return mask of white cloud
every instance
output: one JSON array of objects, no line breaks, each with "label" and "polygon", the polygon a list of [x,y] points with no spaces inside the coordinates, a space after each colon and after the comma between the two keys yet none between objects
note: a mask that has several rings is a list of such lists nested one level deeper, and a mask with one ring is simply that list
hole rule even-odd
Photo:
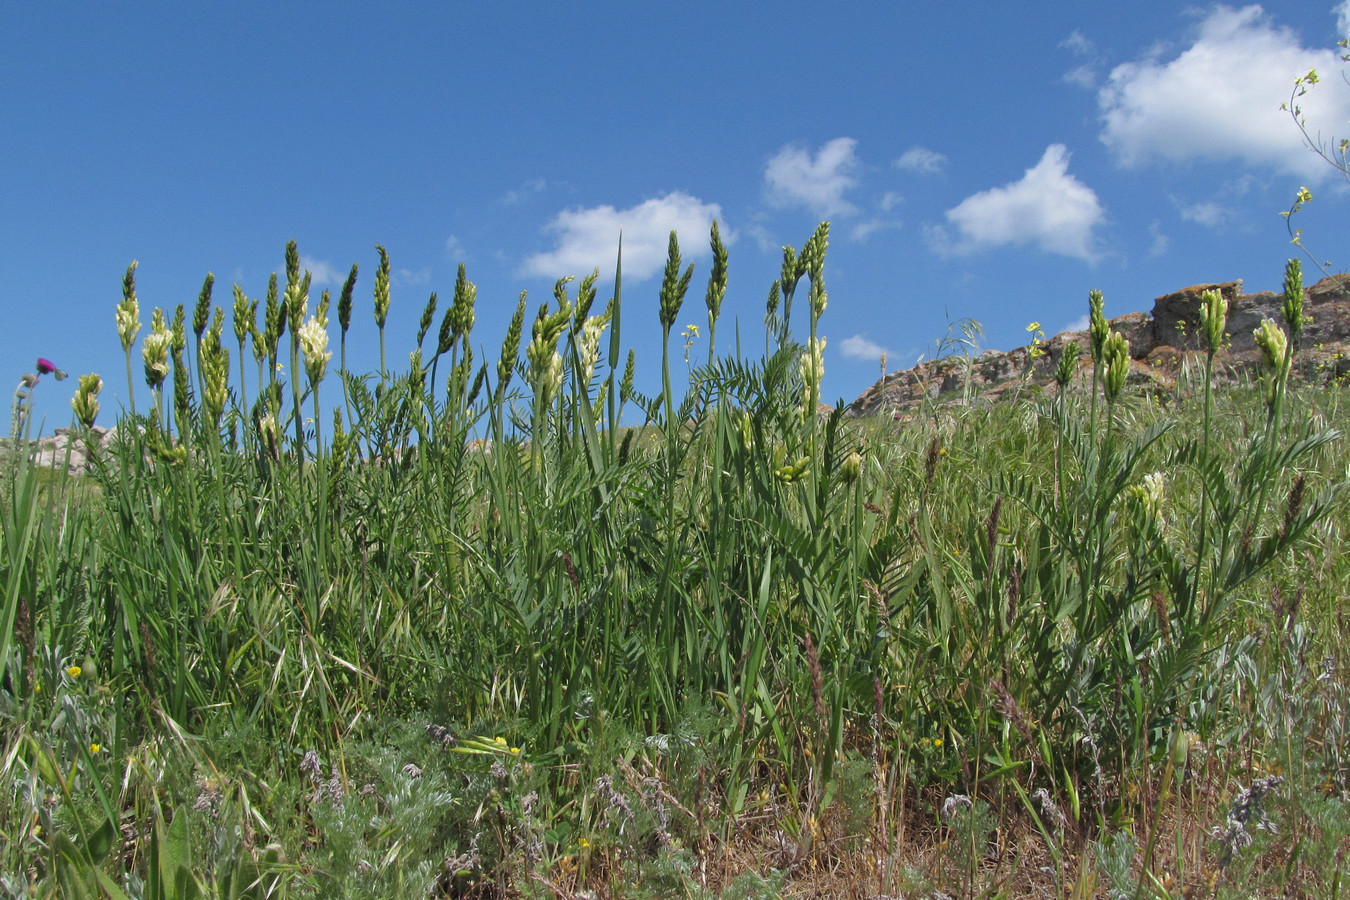
[{"label": "white cloud", "polygon": [[1337,33],[1343,37],[1350,34],[1350,0],[1343,0],[1334,10],[1337,17]]},{"label": "white cloud", "polygon": [[903,227],[902,223],[898,220],[891,220],[879,218],[874,218],[857,224],[851,229],[850,238],[855,242],[863,242],[874,233],[879,231],[899,229]]},{"label": "white cloud", "polygon": [[[660,271],[665,264],[670,231],[675,230],[679,235],[682,256],[687,259],[710,255],[708,237],[713,219],[722,217],[719,204],[706,203],[683,192],[674,192],[622,210],[609,205],[563,210],[544,229],[557,235],[557,245],[553,250],[532,255],[524,261],[520,270],[523,275],[550,278],[589,273],[594,269],[613,270],[622,233],[624,279],[643,280]],[[721,230],[724,243],[731,244],[736,236],[722,225]]]},{"label": "white cloud", "polygon": [[311,284],[318,285],[340,284],[345,281],[347,272],[340,270],[331,263],[327,261],[301,256],[299,260],[301,272],[309,271],[311,275]]},{"label": "white cloud", "polygon": [[544,190],[547,182],[541,176],[525,181],[519,188],[507,192],[502,199],[503,204],[508,205],[517,204],[536,195]]},{"label": "white cloud", "polygon": [[444,245],[446,258],[456,262],[466,261],[467,254],[462,242],[453,234],[447,237]]},{"label": "white cloud", "polygon": [[859,333],[842,340],[839,345],[843,357],[847,359],[874,362],[879,361],[882,355],[889,355],[886,348],[866,338]]},{"label": "white cloud", "polygon": [[[1273,24],[1260,6],[1252,5],[1237,9],[1218,5],[1200,24],[1193,44],[1168,62],[1161,54],[1114,67],[1098,96],[1103,125],[1100,137],[1124,166],[1135,166],[1151,160],[1241,159],[1250,165],[1267,166],[1314,181],[1333,172],[1303,145],[1294,124],[1280,106],[1288,100],[1296,78],[1317,67],[1325,78],[1340,68],[1334,51],[1304,48],[1291,30]],[[1342,126],[1350,116],[1350,94],[1331,85],[1316,86],[1300,102],[1313,132]],[[1336,13],[1350,25],[1350,2],[1343,0]]]},{"label": "white cloud", "polygon": [[1008,245],[1035,244],[1045,251],[1091,261],[1093,257],[1093,228],[1103,220],[1103,210],[1095,192],[1066,172],[1070,155],[1063,144],[1051,144],[1041,160],[1018,181],[972,195],[945,214],[947,220],[960,233],[960,241],[953,242],[943,227],[928,229],[929,242],[942,254],[962,254],[989,247]]},{"label": "white cloud", "polygon": [[923,174],[932,174],[940,172],[948,162],[947,157],[940,153],[921,146],[914,146],[907,151],[894,161],[893,165],[897,168],[903,169]]},{"label": "white cloud", "polygon": [[888,212],[904,201],[903,196],[896,192],[886,192],[881,198],[878,204],[881,210]]},{"label": "white cloud", "polygon": [[1150,225],[1150,233],[1152,237],[1152,241],[1148,255],[1152,259],[1166,254],[1170,247],[1171,240],[1169,236],[1162,232],[1159,221],[1155,220]]},{"label": "white cloud", "polygon": [[769,202],[776,207],[803,205],[820,218],[830,218],[856,213],[856,206],[844,199],[844,193],[856,186],[859,163],[855,153],[856,140],[840,136],[828,142],[813,156],[808,150],[792,145],[785,146],[767,162],[765,173]]},{"label": "white cloud", "polygon": [[1095,49],[1095,44],[1078,30],[1076,29],[1058,45],[1059,47],[1069,49],[1074,55],[1081,56],[1089,55],[1093,53]]},{"label": "white cloud", "polygon": [[744,228],[745,233],[754,239],[761,252],[776,254],[780,252],[782,245],[768,229],[762,223],[756,222]]},{"label": "white cloud", "polygon": [[1090,314],[1084,314],[1081,317],[1066,324],[1061,328],[1059,333],[1068,332],[1078,332],[1087,331],[1090,327]]},{"label": "white cloud", "polygon": [[1065,73],[1062,80],[1069,84],[1086,89],[1095,88],[1097,83],[1097,74],[1094,68],[1085,65],[1076,67]]},{"label": "white cloud", "polygon": [[1210,228],[1217,228],[1230,218],[1230,210],[1222,205],[1212,201],[1208,201],[1186,205],[1178,203],[1178,210],[1183,220],[1194,222]]},{"label": "white cloud", "polygon": [[397,284],[409,286],[426,285],[431,282],[431,270],[428,266],[415,271],[404,268],[395,270],[393,282]]}]

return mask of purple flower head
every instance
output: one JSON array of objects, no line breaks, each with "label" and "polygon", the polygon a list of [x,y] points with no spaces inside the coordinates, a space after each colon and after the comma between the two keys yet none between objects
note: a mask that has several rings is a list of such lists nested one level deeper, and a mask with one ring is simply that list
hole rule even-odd
[{"label": "purple flower head", "polygon": [[67,377],[67,373],[61,370],[53,363],[49,360],[44,358],[37,358],[36,367],[40,375],[50,374],[54,374],[58,381],[63,380]]}]

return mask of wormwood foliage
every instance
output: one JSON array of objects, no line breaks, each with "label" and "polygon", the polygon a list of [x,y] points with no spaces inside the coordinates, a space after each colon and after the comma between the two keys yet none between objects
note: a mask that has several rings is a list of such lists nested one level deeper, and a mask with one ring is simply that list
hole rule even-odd
[{"label": "wormwood foliage", "polygon": [[[144,354],[150,414],[129,413],[86,479],[52,481],[17,456],[4,481],[0,829],[0,891],[99,896],[429,896],[605,886],[616,894],[721,885],[736,897],[830,868],[886,894],[928,887],[971,895],[1012,875],[1021,849],[991,852],[1005,822],[1036,837],[1040,886],[1081,895],[1102,865],[1112,884],[1160,882],[1166,842],[1183,881],[1232,878],[1244,848],[1158,839],[1163,807],[1207,834],[1258,757],[1326,800],[1345,797],[1349,737],[1338,667],[1346,458],[1336,391],[1288,386],[1293,344],[1276,322],[1262,324],[1270,370],[1260,386],[1202,398],[1135,396],[1127,384],[1128,345],[1109,329],[1094,291],[1091,378],[1074,354],[1056,361],[1055,400],[935,409],[917,426],[817,414],[824,341],[826,225],[799,252],[790,247],[771,296],[763,357],[710,352],[676,395],[668,343],[691,279],[674,234],[656,308],[665,342],[660,396],[641,396],[622,360],[622,259],[601,312],[599,275],[561,279],[528,328],[523,294],[497,360],[474,358],[475,288],[462,267],[430,361],[421,354],[437,303],[428,300],[406,369],[387,365],[383,332],[391,297],[388,254],[380,247],[373,302],[382,366],[369,376],[345,369],[357,266],[337,302],[342,347],[333,367],[326,292],[312,314],[295,244],[287,248],[286,288],[269,284],[262,328],[242,287],[233,292],[239,364],[249,340],[258,370],[251,403],[232,384],[220,313],[204,287],[191,356],[157,312]],[[729,261],[714,227],[707,332],[715,337]],[[138,330],[132,264],[115,320],[129,361]],[[1262,672],[1277,672],[1299,706],[1250,705]],[[809,279],[808,340],[791,337],[791,300],[801,278]],[[1214,297],[1205,309],[1212,375],[1226,314]],[[99,413],[92,375],[73,406],[82,429]],[[171,363],[176,391],[172,421],[159,395]],[[290,367],[277,365],[281,338],[290,329]]]}]

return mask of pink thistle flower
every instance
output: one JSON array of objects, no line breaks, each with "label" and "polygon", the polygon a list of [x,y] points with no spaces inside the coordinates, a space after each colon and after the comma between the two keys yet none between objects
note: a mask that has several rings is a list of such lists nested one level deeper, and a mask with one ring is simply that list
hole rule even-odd
[{"label": "pink thistle flower", "polygon": [[67,373],[61,370],[53,363],[49,360],[44,358],[38,358],[36,364],[37,371],[40,375],[53,374],[58,381],[63,380],[67,377]]}]

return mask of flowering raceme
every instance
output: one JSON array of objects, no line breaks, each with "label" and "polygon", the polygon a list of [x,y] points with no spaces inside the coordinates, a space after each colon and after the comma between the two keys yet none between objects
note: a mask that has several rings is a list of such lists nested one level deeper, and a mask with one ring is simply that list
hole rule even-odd
[{"label": "flowering raceme", "polygon": [[157,308],[153,312],[151,330],[144,341],[142,351],[146,382],[153,389],[158,388],[168,376],[168,363],[169,350],[173,333],[167,328],[161,308]]},{"label": "flowering raceme", "polygon": [[809,338],[807,348],[800,357],[800,372],[803,385],[803,402],[806,416],[811,414],[815,411],[810,408],[813,398],[817,397],[824,370],[823,354],[826,344],[826,338]]},{"label": "flowering raceme", "polygon": [[602,315],[587,318],[583,326],[578,349],[584,383],[588,386],[599,357],[599,342],[610,322],[611,314],[607,312]]},{"label": "flowering raceme", "polygon": [[325,327],[314,317],[310,317],[299,329],[298,335],[305,362],[306,371],[312,384],[317,384],[323,378],[332,355],[331,351],[327,349],[328,335]]}]

